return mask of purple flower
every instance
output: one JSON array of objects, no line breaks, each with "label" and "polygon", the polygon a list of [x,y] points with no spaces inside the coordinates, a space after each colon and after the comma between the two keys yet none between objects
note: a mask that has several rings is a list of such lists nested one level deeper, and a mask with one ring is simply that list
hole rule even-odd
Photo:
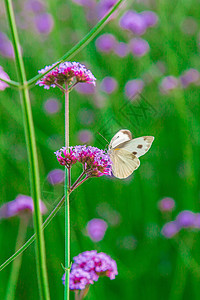
[{"label": "purple flower", "polygon": [[167,76],[163,78],[160,84],[160,90],[163,94],[167,94],[170,91],[176,89],[178,85],[178,81],[176,77],[172,76]]},{"label": "purple flower", "polygon": [[118,84],[116,80],[114,78],[110,77],[106,77],[102,80],[101,85],[101,90],[107,93],[108,94],[110,94],[114,92],[117,88]]},{"label": "purple flower", "polygon": [[55,114],[55,113],[59,112],[59,111],[61,107],[60,103],[57,99],[51,98],[47,100],[46,101],[44,104],[44,108],[48,114]]},{"label": "purple flower", "polygon": [[[90,70],[89,70],[83,65],[77,62],[64,62],[59,65],[52,70],[36,83],[40,86],[44,86],[45,89],[49,89],[50,87],[54,87],[57,85],[62,86],[66,83],[71,84],[74,79],[76,79],[76,83],[80,82],[84,82],[89,83],[95,85],[95,81],[96,79],[93,75]],[[47,66],[43,69],[39,71],[37,71],[41,74],[45,73],[48,70],[55,65],[55,64],[51,66]]]},{"label": "purple flower", "polygon": [[115,54],[116,54],[120,57],[124,57],[127,56],[128,52],[129,54],[129,47],[126,43],[122,42],[118,42],[115,46],[114,50]]},{"label": "purple flower", "polygon": [[45,8],[43,3],[41,1],[35,0],[29,0],[29,1],[25,3],[25,10],[29,10],[35,13],[39,13],[44,11]]},{"label": "purple flower", "polygon": [[128,30],[137,35],[143,35],[146,31],[146,24],[142,15],[132,10],[127,10],[121,18],[119,22],[119,25],[124,29]]},{"label": "purple flower", "polygon": [[78,138],[80,142],[84,144],[87,143],[91,142],[93,139],[93,135],[91,131],[90,130],[86,130],[86,129],[84,130],[80,130],[78,133]]},{"label": "purple flower", "polygon": [[82,253],[75,257],[74,258],[74,262],[71,269],[73,270],[77,268],[81,268],[82,269],[90,274],[93,281],[97,281],[100,275],[101,276],[106,276],[110,278],[111,280],[115,279],[115,276],[118,275],[117,267],[116,263],[112,258],[103,252],[97,253],[96,249],[91,251],[86,251]]},{"label": "purple flower", "polygon": [[93,94],[95,93],[95,89],[94,85],[89,84],[85,83],[80,84],[82,85],[76,85],[75,88],[76,91],[81,94],[86,94],[90,95],[88,94]]},{"label": "purple flower", "polygon": [[129,43],[129,45],[130,49],[134,56],[139,57],[141,57],[148,53],[150,48],[148,42],[145,40],[141,38],[133,38]]},{"label": "purple flower", "polygon": [[103,239],[108,226],[106,222],[104,220],[100,219],[93,219],[89,221],[87,225],[87,232],[89,236],[94,242],[98,242],[102,240]]},{"label": "purple flower", "polygon": [[197,19],[196,19],[193,17],[187,17],[182,21],[181,26],[182,33],[183,32],[186,34],[190,35],[194,35],[198,30],[198,23]]},{"label": "purple flower", "polygon": [[175,221],[171,221],[171,222],[166,223],[163,227],[161,231],[162,235],[167,238],[171,238],[176,235],[179,231],[179,227],[177,223]]},{"label": "purple flower", "polygon": [[144,85],[144,82],[140,79],[132,79],[134,80],[130,80],[126,83],[125,88],[125,92],[126,96],[130,99],[134,99],[143,89]]},{"label": "purple flower", "polygon": [[93,8],[95,5],[95,1],[93,0],[73,0],[73,2],[81,6],[88,7],[89,8]]},{"label": "purple flower", "polygon": [[196,219],[196,214],[191,211],[186,210],[181,212],[177,215],[176,220],[176,222],[179,227],[179,228],[183,228],[194,227]]},{"label": "purple flower", "polygon": [[53,169],[55,170],[50,171],[47,176],[48,182],[53,185],[59,184],[64,182],[65,174],[66,173],[62,170],[58,169]]},{"label": "purple flower", "polygon": [[111,175],[111,167],[112,163],[109,156],[106,152],[95,147],[90,146],[86,147],[85,145],[83,146],[77,146],[69,147],[69,149],[65,149],[67,148],[65,147],[62,148],[56,152],[55,153],[57,157],[58,162],[62,165],[66,166],[68,168],[70,167],[78,161],[79,162],[84,166],[84,169],[89,177],[98,177],[104,175]]},{"label": "purple flower", "polygon": [[8,58],[14,58],[14,50],[12,44],[5,34],[2,32],[0,32],[0,54],[5,57]]},{"label": "purple flower", "polygon": [[47,13],[44,13],[36,15],[34,21],[36,28],[39,33],[48,35],[53,29],[54,25],[54,21],[52,15]]},{"label": "purple flower", "polygon": [[[25,215],[23,214],[29,215],[30,213],[32,214],[34,210],[34,206],[32,198],[28,196],[19,194],[15,200],[5,203],[0,209],[0,218],[9,218],[18,215]],[[47,211],[47,209],[45,205],[41,200],[40,202],[40,209],[42,214],[45,214]]]},{"label": "purple flower", "polygon": [[[118,1],[116,0],[102,0],[98,3],[97,8],[97,14],[99,18],[99,19],[104,17],[116,3]],[[112,17],[108,18],[110,19],[114,17],[113,15]]]},{"label": "purple flower", "polygon": [[197,70],[193,68],[186,70],[180,77],[180,79],[181,83],[184,88],[188,87],[191,83],[195,83],[196,82],[200,79],[200,75],[198,71],[199,70]]},{"label": "purple flower", "polygon": [[164,198],[158,202],[158,208],[162,211],[164,212],[173,211],[175,207],[175,203],[174,199],[167,197],[165,198]]},{"label": "purple flower", "polygon": [[200,213],[196,213],[195,222],[194,223],[194,227],[200,229]]},{"label": "purple flower", "polygon": [[[4,71],[2,67],[0,65],[0,78],[7,80],[11,80],[10,79],[7,73],[5,72]],[[6,89],[6,88],[10,86],[6,83],[2,81],[0,81],[0,91],[2,91]]]},{"label": "purple flower", "polygon": [[158,20],[158,17],[156,13],[152,11],[143,11],[139,14],[143,17],[144,22],[147,28],[148,27],[153,27],[157,24]]},{"label": "purple flower", "polygon": [[[81,268],[77,268],[70,271],[69,283],[69,286],[70,290],[81,290],[85,289],[87,285],[92,284],[94,283],[89,273],[85,271]],[[63,283],[65,286],[65,273],[62,278]]]},{"label": "purple flower", "polygon": [[95,43],[96,46],[99,51],[107,53],[111,52],[115,47],[116,43],[117,43],[115,38],[114,35],[110,34],[104,34],[97,38],[97,39]]}]

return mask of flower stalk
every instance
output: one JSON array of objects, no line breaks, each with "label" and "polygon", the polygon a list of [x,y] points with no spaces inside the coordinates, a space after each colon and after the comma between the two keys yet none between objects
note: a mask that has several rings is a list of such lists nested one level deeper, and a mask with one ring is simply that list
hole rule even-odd
[{"label": "flower stalk", "polygon": [[40,196],[40,192],[39,173],[36,146],[34,128],[31,109],[28,86],[27,87],[26,75],[23,61],[20,46],[18,34],[15,20],[13,8],[11,0],[5,0],[5,4],[7,16],[9,22],[13,43],[13,49],[14,47],[16,65],[18,73],[19,81],[22,87],[20,91],[20,94],[22,102],[22,111],[23,115],[25,132],[27,149],[28,153],[29,160],[30,174],[31,190],[32,196],[34,203],[34,227],[36,235],[36,260],[38,276],[38,280],[40,292],[41,299],[48,300],[50,299],[48,284],[46,265],[45,248],[44,243],[44,239],[42,229],[42,220],[39,203]]},{"label": "flower stalk", "polygon": [[[20,270],[22,261],[22,256],[18,257],[13,263],[11,269],[11,271],[8,283],[7,288],[5,299],[6,300],[14,300],[15,298],[15,293]],[[27,229],[27,227],[29,219],[27,218],[20,218],[20,221],[18,231],[18,235],[17,235],[15,251],[17,251],[18,248],[22,246],[25,240]]]},{"label": "flower stalk", "polygon": [[[65,168],[65,274],[66,280],[64,290],[64,298],[65,300],[69,300],[69,284],[70,264],[70,217],[69,196],[69,192],[71,177],[70,172],[70,168]],[[69,95],[68,86],[69,85],[65,84],[65,133],[65,146],[68,150],[69,148]]]}]

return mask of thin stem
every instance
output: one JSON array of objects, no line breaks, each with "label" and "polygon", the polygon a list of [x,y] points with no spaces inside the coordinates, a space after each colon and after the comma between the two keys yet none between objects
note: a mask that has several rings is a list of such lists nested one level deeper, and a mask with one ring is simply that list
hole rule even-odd
[{"label": "thin stem", "polygon": [[59,59],[57,61],[55,65],[50,69],[46,72],[42,74],[37,75],[28,81],[28,86],[29,86],[33,84],[48,73],[49,72],[61,63],[61,62],[72,59],[75,55],[87,45],[88,45],[91,40],[100,32],[105,25],[110,16],[117,10],[122,3],[125,3],[125,0],[119,0],[112,8],[105,17],[100,20],[84,38],[79,42],[71,49]]},{"label": "thin stem", "polygon": [[19,39],[11,0],[5,0],[5,5],[13,42],[13,46],[15,54],[16,65],[20,84],[23,86],[20,92],[20,94],[22,101],[22,111],[23,115],[25,132],[27,149],[28,153],[29,163],[30,176],[31,188],[31,192],[34,204],[34,227],[36,235],[36,261],[38,276],[38,280],[41,298],[45,300],[50,299],[48,284],[46,264],[45,250],[44,239],[42,228],[42,218],[40,210],[39,202],[40,196],[40,191],[39,172],[37,155],[34,128],[31,108],[28,88],[26,80],[26,75],[23,61],[21,51]]},{"label": "thin stem", "polygon": [[[10,277],[8,282],[6,296],[5,295],[5,300],[14,300],[15,298],[15,293],[20,270],[22,261],[22,256],[18,257],[13,263],[11,269]],[[27,218],[21,218],[18,230],[18,235],[17,235],[15,251],[17,251],[18,248],[22,246],[25,240],[26,233],[27,231],[27,227],[29,219]]]},{"label": "thin stem", "polygon": [[72,85],[68,88],[69,93],[78,83],[78,81],[77,81]]},{"label": "thin stem", "polygon": [[16,87],[20,87],[20,84],[17,82],[11,80],[7,80],[3,78],[0,77],[0,81],[4,82],[11,86]]},{"label": "thin stem", "polygon": [[[15,259],[20,255],[35,241],[36,237],[35,233],[23,246],[10,257],[1,265],[0,266],[0,271],[1,271],[7,266]],[[62,206],[64,204],[65,200],[65,196],[63,196],[59,202],[50,214],[46,219],[42,226],[42,229],[45,229],[55,216]],[[77,186],[73,188],[74,189],[69,191],[69,195],[72,193]]]},{"label": "thin stem", "polygon": [[73,191],[79,186],[86,181],[89,177],[87,175],[85,178],[72,188],[74,189],[70,191]]},{"label": "thin stem", "polygon": [[74,183],[70,188],[70,191],[74,191],[73,190],[76,185],[82,178],[86,173],[84,172],[86,171],[83,171]]},{"label": "thin stem", "polygon": [[57,83],[55,83],[56,86],[64,92],[65,92],[65,90],[62,86]]},{"label": "thin stem", "polygon": [[68,169],[68,186],[70,190],[71,182],[71,165]]},{"label": "thin stem", "polygon": [[[0,266],[0,271],[1,271],[9,264],[21,254],[33,243],[36,238],[36,234],[34,234],[24,245],[9,258]],[[51,221],[60,209],[64,203],[65,199],[65,197],[64,195],[57,205],[46,219],[44,223],[43,224],[42,229],[46,228]]]},{"label": "thin stem", "polygon": [[[69,169],[65,168],[65,269],[65,279],[64,294],[64,298],[65,300],[69,300],[69,285],[70,265],[70,217],[69,198],[69,188],[68,184],[70,180],[70,178],[68,178],[68,170]],[[67,84],[66,83],[65,100],[65,145],[66,149],[69,149],[69,93]]]},{"label": "thin stem", "polygon": [[75,290],[75,300],[79,300],[79,291],[77,290]]}]

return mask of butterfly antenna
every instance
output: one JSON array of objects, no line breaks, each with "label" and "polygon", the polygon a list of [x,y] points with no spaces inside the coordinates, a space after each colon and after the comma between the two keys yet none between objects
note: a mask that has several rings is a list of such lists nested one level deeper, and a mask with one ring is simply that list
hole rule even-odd
[{"label": "butterfly antenna", "polygon": [[106,142],[107,140],[108,145],[109,143],[109,142],[101,133],[97,132]]}]

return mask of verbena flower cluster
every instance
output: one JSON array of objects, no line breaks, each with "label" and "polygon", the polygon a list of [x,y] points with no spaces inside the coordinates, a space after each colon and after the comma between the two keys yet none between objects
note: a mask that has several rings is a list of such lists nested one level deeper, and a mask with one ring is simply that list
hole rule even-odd
[{"label": "verbena flower cluster", "polygon": [[[103,252],[97,253],[96,249],[91,251],[86,251],[80,254],[74,258],[74,262],[72,265],[70,273],[69,286],[71,290],[80,290],[84,289],[87,285],[92,284],[99,279],[100,276],[108,276],[111,280],[115,279],[115,276],[118,275],[117,266],[115,260],[111,259],[112,258]],[[65,273],[62,278],[64,285],[65,283]]]},{"label": "verbena flower cluster", "polygon": [[[56,67],[48,73],[41,79],[36,83],[40,86],[44,86],[45,89],[49,89],[51,87],[55,88],[56,86],[57,85],[62,86],[66,83],[71,84],[75,79],[78,84],[78,82],[82,82],[89,83],[95,85],[96,78],[94,76],[91,72],[91,71],[86,68],[86,66],[77,62],[63,62],[65,63],[61,63]],[[37,71],[41,74],[45,73],[47,71],[57,64],[54,64],[50,66],[46,66],[43,70]]]},{"label": "verbena flower cluster", "polygon": [[[30,215],[30,213],[32,214],[34,210],[34,206],[32,198],[30,196],[22,195],[18,195],[15,199],[15,200],[5,203],[0,209],[0,218],[9,218],[18,215]],[[40,202],[40,210],[42,214],[45,214],[47,211],[47,209],[45,205],[41,200]]]},{"label": "verbena flower cluster", "polygon": [[99,149],[95,147],[83,145],[84,146],[77,146],[69,147],[69,150],[65,147],[64,147],[57,151],[55,153],[57,157],[58,162],[62,165],[67,167],[68,168],[70,167],[77,162],[80,162],[83,166],[85,171],[89,176],[93,176],[98,177],[104,175],[111,175],[111,167],[112,163],[108,154],[103,150]]},{"label": "verbena flower cluster", "polygon": [[174,221],[171,221],[165,224],[162,229],[161,232],[163,236],[167,238],[171,238],[181,231],[181,229],[189,228],[192,229],[200,229],[200,213],[195,213],[191,211],[185,210],[179,213]]}]

